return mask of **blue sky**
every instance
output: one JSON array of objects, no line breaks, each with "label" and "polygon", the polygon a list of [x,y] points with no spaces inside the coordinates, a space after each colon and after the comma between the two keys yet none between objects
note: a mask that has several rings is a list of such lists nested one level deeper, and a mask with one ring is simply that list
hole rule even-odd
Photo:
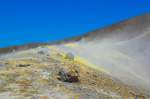
[{"label": "blue sky", "polygon": [[0,0],[0,47],[5,47],[30,43],[39,42],[50,42],[67,38],[81,35],[93,30],[107,26],[132,17],[146,13],[150,11],[150,0]]}]

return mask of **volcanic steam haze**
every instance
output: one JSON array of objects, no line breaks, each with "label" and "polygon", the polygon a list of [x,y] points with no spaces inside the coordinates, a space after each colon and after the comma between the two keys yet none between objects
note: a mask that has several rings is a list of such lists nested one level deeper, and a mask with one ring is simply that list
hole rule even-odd
[{"label": "volcanic steam haze", "polygon": [[140,88],[141,87],[150,90],[150,76],[149,78],[150,72],[149,73],[150,67],[150,60],[149,62],[150,56],[150,14],[145,14],[147,15],[139,16],[137,17],[126,21],[115,24],[109,27],[97,30],[94,31],[89,33],[84,36],[78,41],[70,43],[70,45],[74,45],[73,46],[59,45],[58,47],[64,51],[70,52],[76,55],[83,57],[90,62],[99,68],[103,68],[111,75],[118,78],[127,84],[136,86]]}]

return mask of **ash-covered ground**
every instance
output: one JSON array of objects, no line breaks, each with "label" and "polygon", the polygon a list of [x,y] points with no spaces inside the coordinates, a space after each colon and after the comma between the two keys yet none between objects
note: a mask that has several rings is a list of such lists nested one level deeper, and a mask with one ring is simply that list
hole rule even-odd
[{"label": "ash-covered ground", "polygon": [[96,70],[78,61],[74,60],[75,55],[74,55],[70,53],[64,53],[58,50],[54,47],[42,46],[44,47],[40,47],[23,51],[13,52],[6,54],[0,56],[0,99],[150,99],[147,92],[141,89],[136,88],[132,86],[129,86],[123,83],[117,79],[112,77],[101,71]]}]

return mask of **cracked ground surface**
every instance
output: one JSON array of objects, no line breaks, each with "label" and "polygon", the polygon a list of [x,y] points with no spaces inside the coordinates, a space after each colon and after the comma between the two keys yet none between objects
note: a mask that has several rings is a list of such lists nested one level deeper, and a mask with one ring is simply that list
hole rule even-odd
[{"label": "cracked ground surface", "polygon": [[[118,80],[104,73],[91,68],[87,66],[86,65],[73,60],[67,59],[65,59],[61,53],[57,51],[53,51],[45,46],[46,47],[42,47],[26,50],[24,51],[14,52],[0,56],[0,99],[150,99],[150,98],[144,91],[134,87],[125,85],[125,84]],[[68,70],[75,68],[79,73],[79,82],[75,83],[69,83],[60,81],[57,79],[58,73],[62,68]]]}]

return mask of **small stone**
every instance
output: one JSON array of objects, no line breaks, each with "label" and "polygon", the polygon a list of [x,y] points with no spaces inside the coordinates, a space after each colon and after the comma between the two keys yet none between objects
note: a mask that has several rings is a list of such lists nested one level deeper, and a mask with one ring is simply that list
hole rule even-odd
[{"label": "small stone", "polygon": [[71,53],[67,53],[64,58],[70,60],[74,60],[74,55]]},{"label": "small stone", "polygon": [[41,55],[45,54],[44,51],[38,51],[38,54],[42,54]]},{"label": "small stone", "polygon": [[43,79],[49,79],[51,75],[51,73],[47,71],[43,71],[42,73],[41,71],[41,75]]},{"label": "small stone", "polygon": [[26,67],[30,66],[30,64],[18,64],[17,67]]},{"label": "small stone", "polygon": [[7,83],[5,80],[0,80],[0,86],[2,86]]},{"label": "small stone", "polygon": [[39,99],[50,99],[46,96],[40,96]]},{"label": "small stone", "polygon": [[5,64],[1,63],[0,64],[0,68],[6,67],[5,66]]}]

